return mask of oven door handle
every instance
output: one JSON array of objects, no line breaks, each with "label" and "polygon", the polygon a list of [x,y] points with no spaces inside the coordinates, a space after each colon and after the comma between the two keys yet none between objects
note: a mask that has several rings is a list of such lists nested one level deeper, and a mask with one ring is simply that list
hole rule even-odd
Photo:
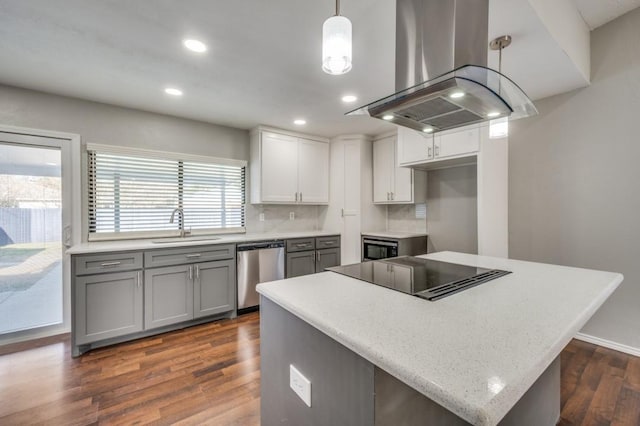
[{"label": "oven door handle", "polygon": [[363,242],[365,244],[369,244],[382,246],[393,247],[398,247],[398,243],[396,242],[389,242],[374,240],[370,240],[364,239]]}]

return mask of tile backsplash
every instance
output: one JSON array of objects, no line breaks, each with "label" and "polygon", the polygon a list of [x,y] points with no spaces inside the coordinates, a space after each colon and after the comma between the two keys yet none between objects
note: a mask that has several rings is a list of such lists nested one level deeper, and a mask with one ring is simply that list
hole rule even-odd
[{"label": "tile backsplash", "polygon": [[[290,205],[260,205],[246,204],[246,229],[248,233],[290,232],[291,231],[311,231],[319,229],[319,223],[320,209],[327,208],[322,206]],[[260,213],[264,214],[264,221],[260,221]],[[294,215],[294,220],[289,219],[292,211]]]},{"label": "tile backsplash", "polygon": [[426,204],[422,203],[421,204],[393,205],[387,205],[387,231],[427,233],[426,208]]}]

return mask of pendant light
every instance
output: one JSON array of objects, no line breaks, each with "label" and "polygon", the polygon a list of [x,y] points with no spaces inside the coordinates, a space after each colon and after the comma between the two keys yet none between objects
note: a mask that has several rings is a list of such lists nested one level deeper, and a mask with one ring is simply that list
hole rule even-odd
[{"label": "pendant light", "polygon": [[322,64],[322,69],[327,73],[333,75],[339,75],[344,74],[350,71],[352,67],[352,26],[350,20],[344,16],[340,16],[340,1],[336,0],[336,11],[335,15],[329,18],[324,22],[323,27]]}]

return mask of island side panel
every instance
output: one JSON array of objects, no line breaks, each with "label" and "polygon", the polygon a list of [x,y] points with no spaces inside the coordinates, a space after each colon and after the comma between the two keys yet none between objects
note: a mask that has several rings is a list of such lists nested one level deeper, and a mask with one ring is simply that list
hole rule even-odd
[{"label": "island side panel", "polygon": [[[260,308],[261,348],[261,422],[262,426],[281,425],[374,425],[374,368],[372,364],[268,299],[262,295]],[[311,382],[311,407],[307,406],[294,392],[289,385],[290,364]]]},{"label": "island side panel", "polygon": [[375,426],[420,426],[427,425],[450,426],[470,426],[470,424],[399,380],[380,368],[375,367]]}]

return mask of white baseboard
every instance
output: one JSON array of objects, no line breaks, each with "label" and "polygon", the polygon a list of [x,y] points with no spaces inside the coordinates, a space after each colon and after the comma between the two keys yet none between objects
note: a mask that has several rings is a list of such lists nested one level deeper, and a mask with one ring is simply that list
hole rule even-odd
[{"label": "white baseboard", "polygon": [[640,348],[629,346],[611,341],[582,333],[577,333],[575,336],[576,339],[608,348],[631,355],[635,356],[640,357]]}]

